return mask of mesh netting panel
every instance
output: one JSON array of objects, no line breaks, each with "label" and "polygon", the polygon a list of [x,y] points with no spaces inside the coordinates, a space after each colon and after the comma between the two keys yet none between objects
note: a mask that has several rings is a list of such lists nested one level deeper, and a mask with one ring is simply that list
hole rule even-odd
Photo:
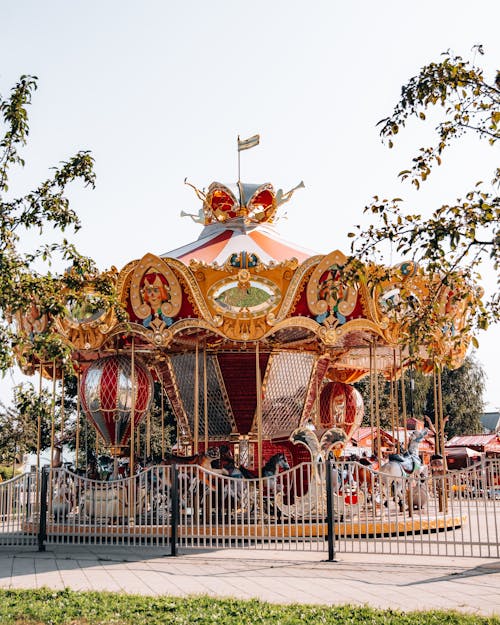
[{"label": "mesh netting panel", "polygon": [[[228,412],[220,386],[218,376],[216,359],[212,356],[207,356],[207,377],[208,433],[210,438],[223,438],[228,436],[233,430],[232,424],[233,420]],[[191,353],[172,356],[171,361],[179,391],[192,433],[194,429],[194,399],[195,377],[195,354]],[[205,433],[204,422],[204,405],[203,354],[199,352],[199,396],[198,403],[199,425],[199,437],[203,437]]]},{"label": "mesh netting panel", "polygon": [[263,417],[263,436],[271,438],[287,435],[298,425],[302,412],[313,365],[314,365],[314,355],[301,353],[280,353],[272,356],[268,366],[269,372],[266,379],[265,394],[262,407]]}]

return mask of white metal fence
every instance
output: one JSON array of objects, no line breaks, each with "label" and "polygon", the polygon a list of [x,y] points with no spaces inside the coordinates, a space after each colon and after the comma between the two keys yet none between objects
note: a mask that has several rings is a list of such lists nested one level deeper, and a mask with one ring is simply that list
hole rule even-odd
[{"label": "white metal fence", "polygon": [[38,473],[28,473],[0,483],[0,546],[33,546],[37,544],[38,538],[38,518],[39,490],[40,486]]},{"label": "white metal fence", "polygon": [[357,463],[319,464],[305,463],[272,477],[252,479],[230,477],[195,465],[159,466],[149,468],[133,478],[105,482],[90,480],[63,469],[55,469],[40,476],[30,474],[0,484],[0,545],[90,544],[153,545],[169,548],[172,554],[194,547],[212,548],[295,549],[327,551],[330,558],[337,552],[351,552],[500,557],[500,460],[496,459],[464,470],[416,478],[388,478]]}]

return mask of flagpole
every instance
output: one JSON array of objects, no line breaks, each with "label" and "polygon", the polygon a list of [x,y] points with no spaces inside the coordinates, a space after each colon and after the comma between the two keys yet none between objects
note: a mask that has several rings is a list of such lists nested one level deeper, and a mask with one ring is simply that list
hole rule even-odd
[{"label": "flagpole", "polygon": [[240,137],[238,134],[237,139],[237,143],[238,161],[238,184],[240,181]]}]

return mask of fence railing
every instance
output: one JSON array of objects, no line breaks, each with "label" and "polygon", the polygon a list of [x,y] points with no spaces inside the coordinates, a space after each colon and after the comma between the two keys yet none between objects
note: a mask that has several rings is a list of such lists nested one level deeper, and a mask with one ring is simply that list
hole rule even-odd
[{"label": "fence railing", "polygon": [[0,545],[18,545],[85,544],[155,545],[168,548],[174,556],[179,548],[272,548],[328,551],[329,560],[337,553],[352,552],[500,557],[500,458],[470,468],[441,475],[402,477],[388,476],[357,463],[305,463],[271,477],[248,479],[232,477],[194,465],[154,466],[131,478],[103,482],[76,475],[65,469],[47,469],[40,475],[33,473],[0,484]]},{"label": "fence railing", "polygon": [[16,477],[10,480],[0,483],[0,546],[33,546],[37,544],[39,511],[39,495],[40,481],[38,473],[28,473]]}]

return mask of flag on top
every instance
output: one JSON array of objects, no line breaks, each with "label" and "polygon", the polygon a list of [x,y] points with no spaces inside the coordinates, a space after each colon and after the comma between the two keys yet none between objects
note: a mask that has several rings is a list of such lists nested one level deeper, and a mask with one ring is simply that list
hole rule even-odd
[{"label": "flag on top", "polygon": [[258,145],[259,145],[260,140],[260,136],[261,135],[257,134],[247,139],[240,140],[239,135],[238,138],[238,152],[252,148]]}]

